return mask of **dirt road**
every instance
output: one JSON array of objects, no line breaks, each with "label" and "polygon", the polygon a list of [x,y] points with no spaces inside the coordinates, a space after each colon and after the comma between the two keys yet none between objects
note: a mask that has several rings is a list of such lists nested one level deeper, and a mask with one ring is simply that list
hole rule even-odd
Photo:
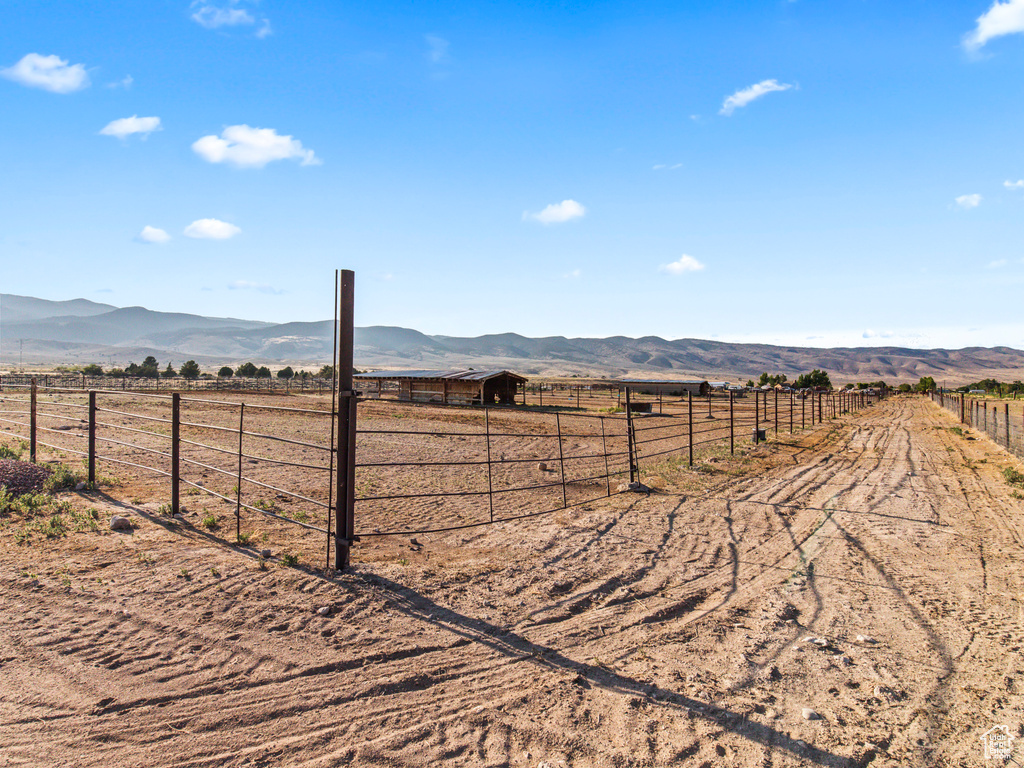
[{"label": "dirt road", "polygon": [[1022,738],[1024,670],[1020,563],[1024,561],[1024,502],[1013,497],[999,470],[1015,461],[986,440],[957,435],[952,418],[924,399],[893,399],[817,433],[756,450],[745,477],[716,476],[711,486],[693,493],[687,469],[663,473],[665,488],[649,495],[624,495],[554,516],[443,536],[381,541],[361,550],[355,572],[335,577],[258,561],[193,529],[140,517],[134,533],[89,533],[27,546],[14,544],[11,522],[0,534],[0,766],[707,766],[985,766],[982,734],[997,725]]}]

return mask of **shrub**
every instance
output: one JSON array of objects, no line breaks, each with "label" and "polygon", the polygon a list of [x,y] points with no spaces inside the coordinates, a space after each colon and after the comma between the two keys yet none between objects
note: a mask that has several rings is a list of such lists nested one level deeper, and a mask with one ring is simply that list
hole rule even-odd
[{"label": "shrub", "polygon": [[43,486],[44,490],[50,493],[60,490],[74,487],[79,481],[79,477],[65,465],[61,464],[57,464],[52,470],[48,478],[44,481]]},{"label": "shrub", "polygon": [[257,369],[255,376],[257,378],[271,378],[271,372],[269,368],[265,366],[262,366]]},{"label": "shrub", "polygon": [[228,366],[223,366],[218,370],[217,376],[223,378],[229,378],[234,375],[234,371]]},{"label": "shrub", "polygon": [[256,366],[250,362],[246,362],[238,367],[235,371],[235,375],[239,377],[252,378],[256,376],[257,372]]},{"label": "shrub", "polygon": [[1012,467],[1006,467],[1003,472],[1006,482],[1012,485],[1024,487],[1024,473],[1022,473]]},{"label": "shrub", "polygon": [[193,360],[188,360],[181,366],[180,374],[183,378],[191,380],[197,379],[201,372],[199,365]]},{"label": "shrub", "polygon": [[293,369],[289,366],[287,366],[277,372],[277,377],[281,379],[289,379],[293,378],[295,374]]}]

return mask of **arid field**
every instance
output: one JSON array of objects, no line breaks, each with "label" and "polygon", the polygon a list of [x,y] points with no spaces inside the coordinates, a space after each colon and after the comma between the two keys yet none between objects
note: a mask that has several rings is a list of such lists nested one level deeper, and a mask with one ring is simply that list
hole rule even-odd
[{"label": "arid field", "polygon": [[[61,493],[74,511],[96,510],[97,524],[48,538],[30,531],[33,521],[11,514],[0,520],[0,765],[7,766],[851,766],[984,766],[983,733],[1002,724],[1022,738],[1024,503],[1001,471],[1020,462],[922,397],[894,398],[797,435],[769,433],[769,443],[702,458],[692,469],[675,460],[648,469],[642,478],[652,492],[616,494],[549,515],[449,533],[366,538],[354,548],[350,573],[324,571],[316,534],[246,516],[252,546],[234,545],[233,510],[213,529],[201,525],[206,495],[183,497],[196,508],[179,520],[158,511],[167,500],[163,482],[103,468],[111,476],[98,493]],[[133,530],[112,532],[107,524],[114,513],[131,518]],[[296,568],[283,563],[282,553],[300,554]]]}]

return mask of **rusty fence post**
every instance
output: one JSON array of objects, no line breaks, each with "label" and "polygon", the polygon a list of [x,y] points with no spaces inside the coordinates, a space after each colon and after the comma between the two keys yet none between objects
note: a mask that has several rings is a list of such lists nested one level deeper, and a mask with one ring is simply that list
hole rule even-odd
[{"label": "rusty fence post", "polygon": [[240,403],[239,424],[238,454],[236,486],[236,541],[240,541],[241,537],[241,512],[242,496],[243,474],[243,445],[244,425],[245,403]]},{"label": "rusty fence post", "polygon": [[179,514],[180,510],[180,399],[180,393],[172,393],[171,471],[171,509],[172,515]]},{"label": "rusty fence post", "polygon": [[562,440],[562,433],[560,425],[560,414],[556,411],[555,415],[556,419],[556,427],[558,443],[558,449],[561,485],[563,501],[563,508],[567,508],[566,480]]},{"label": "rusty fence post", "polygon": [[30,384],[30,461],[35,464],[37,457],[37,383],[35,378],[32,378]]},{"label": "rusty fence post", "polygon": [[350,551],[355,535],[354,507],[355,503],[355,470],[357,401],[353,389],[354,309],[354,271],[341,269],[340,277],[339,355],[336,363],[338,374],[337,382],[339,403],[337,419],[336,517],[335,568],[340,571],[346,569],[350,563]]},{"label": "rusty fence post", "polygon": [[778,389],[774,389],[774,432],[777,438],[778,435],[779,427],[778,400]]},{"label": "rusty fence post", "polygon": [[755,418],[754,441],[755,445],[759,443],[759,436],[760,428],[759,430],[760,418],[760,390],[755,390]]},{"label": "rusty fence post", "polygon": [[629,479],[630,485],[638,481],[638,463],[636,453],[635,435],[632,417],[632,413],[630,392],[630,388],[626,385],[625,390],[625,401],[627,432],[627,447],[629,467]]},{"label": "rusty fence post", "polygon": [[688,391],[688,458],[689,466],[693,466],[693,401],[692,392]]},{"label": "rusty fence post", "polygon": [[89,421],[88,428],[88,481],[90,489],[95,489],[96,479],[96,415],[97,411],[96,398],[96,391],[89,391],[88,417]]},{"label": "rusty fence post", "polygon": [[734,420],[734,400],[733,396],[734,394],[731,389],[729,392],[729,430],[730,454],[735,454]]},{"label": "rusty fence post", "polygon": [[485,422],[485,431],[486,451],[487,469],[488,491],[489,514],[490,522],[494,522],[493,497],[492,466],[489,420],[489,414],[490,408],[484,408]]},{"label": "rusty fence post", "polygon": [[610,478],[609,459],[607,445],[605,423],[605,416],[600,416],[601,431],[602,437],[602,451],[604,459],[606,478],[607,496],[611,496]]}]

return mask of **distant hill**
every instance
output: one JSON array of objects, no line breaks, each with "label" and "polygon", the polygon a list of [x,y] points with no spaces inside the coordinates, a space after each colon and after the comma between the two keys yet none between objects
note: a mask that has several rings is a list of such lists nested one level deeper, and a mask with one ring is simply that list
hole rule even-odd
[{"label": "distant hill", "polygon": [[[922,350],[894,347],[824,349],[720,342],[696,339],[668,340],[654,336],[635,338],[620,336],[605,338],[527,337],[512,333],[468,337],[434,336],[401,327],[374,326],[355,329],[355,364],[361,368],[510,368],[526,375],[643,376],[654,378],[693,376],[715,380],[747,381],[764,371],[787,374],[790,378],[814,368],[827,370],[836,382],[879,380],[915,382],[925,374],[954,385],[989,377],[1005,380],[1024,379],[1024,352],[1006,347]],[[23,353],[26,365],[99,363],[106,366],[140,362],[147,355],[178,364],[192,357],[205,368],[251,360],[262,364],[318,367],[332,358],[333,321],[274,323],[153,311],[140,307],[119,308],[82,300],[57,302],[0,293],[0,371],[12,367]]]}]

